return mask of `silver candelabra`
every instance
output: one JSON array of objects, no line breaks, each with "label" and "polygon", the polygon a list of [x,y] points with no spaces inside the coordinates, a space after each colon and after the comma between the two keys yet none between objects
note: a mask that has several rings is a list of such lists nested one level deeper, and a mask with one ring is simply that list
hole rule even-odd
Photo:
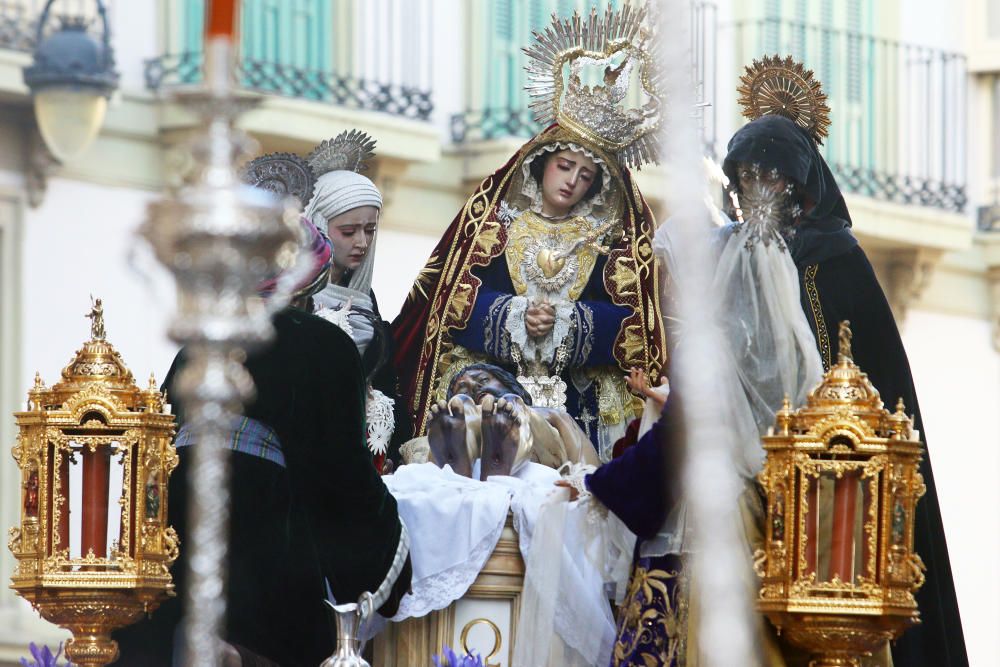
[{"label": "silver candelabra", "polygon": [[294,255],[295,212],[269,193],[241,184],[235,167],[249,157],[253,142],[234,126],[238,117],[254,105],[252,100],[233,91],[234,46],[228,38],[208,38],[205,47],[205,80],[202,87],[176,94],[176,101],[200,117],[202,129],[189,145],[193,167],[164,198],[149,205],[148,218],[139,231],[150,242],[158,259],[173,273],[178,289],[178,311],[168,330],[172,340],[185,345],[187,362],[172,388],[197,445],[191,453],[189,534],[184,538],[189,570],[184,625],[185,665],[214,666],[220,664],[226,604],[225,593],[229,506],[229,473],[227,447],[232,422],[253,395],[253,382],[242,362],[246,352],[267,342],[274,335],[269,317],[277,303],[259,298],[255,287]]}]

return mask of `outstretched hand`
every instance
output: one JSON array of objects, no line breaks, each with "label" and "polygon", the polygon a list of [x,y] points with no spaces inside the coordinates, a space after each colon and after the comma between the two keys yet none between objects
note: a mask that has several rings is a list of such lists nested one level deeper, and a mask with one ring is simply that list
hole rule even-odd
[{"label": "outstretched hand", "polygon": [[660,383],[660,387],[667,387],[668,391],[657,391],[649,385],[647,376],[645,372],[637,367],[632,367],[629,374],[625,378],[626,383],[631,393],[637,396],[653,400],[661,410],[665,406],[669,392],[669,385],[666,376],[661,376]]},{"label": "outstretched hand", "polygon": [[579,497],[579,490],[568,481],[563,479],[559,479],[553,483],[558,487],[564,488],[569,490],[569,501],[576,501]]}]

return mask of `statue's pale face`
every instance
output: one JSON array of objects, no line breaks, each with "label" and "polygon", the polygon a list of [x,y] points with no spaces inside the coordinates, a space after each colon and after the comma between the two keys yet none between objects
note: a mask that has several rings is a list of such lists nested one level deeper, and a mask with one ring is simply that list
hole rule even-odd
[{"label": "statue's pale face", "polygon": [[581,201],[597,176],[599,167],[594,160],[582,152],[569,149],[565,149],[552,154],[548,159],[543,173],[542,186],[542,213],[551,217],[565,217],[575,205]]},{"label": "statue's pale face", "polygon": [[514,391],[486,369],[476,369],[468,371],[463,371],[455,378],[451,387],[450,396],[461,394],[469,396],[478,402],[487,393],[499,398]]},{"label": "statue's pale face", "polygon": [[346,270],[356,270],[365,258],[373,241],[379,218],[379,209],[373,206],[362,206],[328,219],[328,234],[333,246],[333,258],[335,271],[341,275]]}]

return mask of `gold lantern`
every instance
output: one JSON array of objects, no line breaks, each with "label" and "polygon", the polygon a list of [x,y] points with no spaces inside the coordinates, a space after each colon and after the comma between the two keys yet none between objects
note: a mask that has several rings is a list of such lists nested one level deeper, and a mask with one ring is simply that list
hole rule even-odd
[{"label": "gold lantern", "polygon": [[840,324],[840,351],[838,363],[832,367],[801,409],[793,412],[787,398],[772,432],[763,438],[767,458],[759,479],[767,493],[767,520],[764,549],[756,551],[754,567],[763,582],[757,606],[792,644],[813,652],[812,666],[859,665],[861,657],[870,654],[920,620],[914,593],[924,582],[924,564],[913,550],[914,509],[926,489],[918,469],[923,449],[900,400],[894,414],[884,408],[878,392],[852,359],[850,322]]},{"label": "gold lantern", "polygon": [[11,528],[8,546],[17,560],[11,587],[34,606],[43,618],[69,630],[74,636],[67,645],[66,656],[79,665],[104,665],[116,659],[119,652],[109,633],[143,617],[174,591],[169,567],[178,556],[178,540],[174,529],[166,525],[168,476],[178,463],[172,441],[175,417],[164,412],[164,399],[151,376],[147,389],[139,389],[120,356],[105,339],[102,305],[98,298],[91,309],[91,337],[62,372],[61,381],[48,388],[37,374],[28,396],[28,410],[14,414],[20,431],[12,453],[21,471],[20,525]]}]

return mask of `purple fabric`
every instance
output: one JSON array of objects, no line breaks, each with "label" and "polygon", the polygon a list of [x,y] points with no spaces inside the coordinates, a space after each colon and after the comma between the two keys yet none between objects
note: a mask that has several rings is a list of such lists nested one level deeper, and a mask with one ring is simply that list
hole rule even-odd
[{"label": "purple fabric", "polygon": [[[328,237],[311,222],[307,218],[300,216],[300,222],[303,232],[299,252],[305,254],[312,259],[310,270],[306,272],[294,287],[292,291],[296,296],[310,296],[324,288],[329,279],[328,275],[332,262],[332,244]],[[282,274],[278,274],[264,281],[258,286],[257,290],[260,295],[266,297],[271,295],[274,291]]]},{"label": "purple fabric", "polygon": [[673,437],[671,425],[673,417],[678,411],[671,408],[677,403],[671,399],[658,421],[636,444],[626,449],[621,456],[605,464],[584,479],[588,489],[641,539],[647,539],[655,535],[663,524],[674,495],[674,471],[668,469],[668,463],[678,457],[666,454],[666,448],[680,446],[680,441]]},{"label": "purple fabric", "polygon": [[619,609],[616,640],[610,667],[647,667],[651,665],[674,667],[684,662],[684,644],[686,624],[685,595],[681,585],[682,560],[679,555],[669,554],[665,556],[635,559],[625,599]]}]

